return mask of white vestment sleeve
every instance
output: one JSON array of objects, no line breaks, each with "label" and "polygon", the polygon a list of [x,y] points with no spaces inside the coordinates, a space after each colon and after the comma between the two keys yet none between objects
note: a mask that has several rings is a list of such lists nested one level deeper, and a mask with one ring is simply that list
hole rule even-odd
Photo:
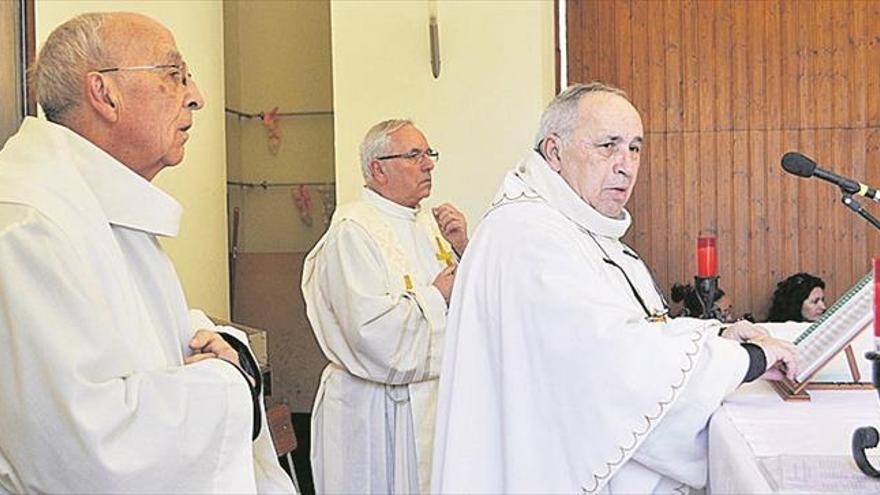
[{"label": "white vestment sleeve", "polygon": [[738,342],[718,337],[707,338],[695,371],[687,386],[662,420],[636,451],[632,459],[666,477],[695,488],[701,488],[706,485],[707,465],[707,426],[709,418],[720,405],[725,396],[733,392],[741,383],[742,378],[730,373],[731,364],[736,362],[735,367],[743,370],[743,378],[749,363],[748,355]]},{"label": "white vestment sleeve", "polygon": [[20,480],[18,486],[4,486],[14,492],[109,492],[253,492],[255,488],[250,443],[252,406],[248,384],[231,364],[213,358],[193,365],[140,369],[143,353],[156,351],[135,346],[110,324],[110,311],[95,275],[74,251],[63,234],[40,215],[23,207],[16,223],[0,218],[0,389],[0,446],[14,446],[0,452],[17,471],[9,478],[0,473],[0,483]]},{"label": "white vestment sleeve", "polygon": [[[266,416],[264,397],[260,394],[261,431],[253,443],[255,472],[255,479],[258,493],[296,493],[298,484],[293,482],[295,474],[291,465],[291,477],[281,468],[268,425],[268,420]],[[226,333],[234,337],[245,345],[251,353],[255,363],[257,362],[246,333],[236,328],[229,326],[215,326],[211,320],[200,310],[191,309],[189,313],[192,324],[192,332],[203,329]]]},{"label": "white vestment sleeve", "polygon": [[329,235],[320,252],[315,257],[311,274],[307,265],[303,286],[311,321],[316,325],[316,333],[326,354],[334,357],[354,375],[376,382],[396,384],[410,383],[436,377],[442,336],[445,325],[446,304],[438,289],[426,281],[411,276],[413,287],[407,292],[403,280],[390,280],[389,270],[378,246],[365,230],[354,222],[346,221],[339,225],[334,235]]}]

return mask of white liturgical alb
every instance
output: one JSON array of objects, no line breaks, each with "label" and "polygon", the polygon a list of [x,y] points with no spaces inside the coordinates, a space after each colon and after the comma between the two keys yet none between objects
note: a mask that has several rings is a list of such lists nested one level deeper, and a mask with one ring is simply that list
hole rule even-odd
[{"label": "white liturgical alb", "polygon": [[585,203],[537,153],[532,153],[508,176],[470,243],[459,268],[452,299],[439,395],[431,491],[441,493],[652,493],[706,484],[706,422],[723,397],[741,383],[748,365],[748,356],[738,343],[717,337],[718,323],[686,318],[658,321],[648,315],[662,312],[664,306],[648,270],[637,254],[618,240],[631,224],[628,212],[619,219],[605,217]]},{"label": "white liturgical alb", "polygon": [[320,346],[330,362],[324,372],[314,406],[312,422],[312,463],[317,493],[414,493],[428,489],[437,383],[448,306],[432,281],[446,265],[442,255],[449,251],[429,211],[401,206],[365,188],[360,201],[339,207],[330,228],[306,259],[302,285],[308,316]]},{"label": "white liturgical alb", "polygon": [[181,213],[177,202],[89,142],[63,126],[28,118],[0,154],[0,439],[0,492],[111,493],[216,493],[293,492],[293,486],[279,465],[265,425],[256,441],[251,441],[253,406],[247,382],[231,363],[212,358],[184,367],[183,360],[190,352],[187,345],[196,329],[211,325],[202,314],[191,318],[173,266],[155,237],[176,235]]}]

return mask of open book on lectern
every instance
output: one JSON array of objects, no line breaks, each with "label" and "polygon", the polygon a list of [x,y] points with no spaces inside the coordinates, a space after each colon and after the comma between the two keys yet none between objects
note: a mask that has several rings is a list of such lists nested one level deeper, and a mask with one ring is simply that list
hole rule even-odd
[{"label": "open book on lectern", "polygon": [[[848,345],[873,322],[873,277],[870,272],[860,280],[842,296],[818,319],[793,340],[796,350],[799,369],[794,381],[786,379],[776,382],[770,382],[785,400],[809,400],[809,396],[804,389],[811,388],[837,389],[864,388],[872,388],[871,383],[860,383],[856,357]],[[852,383],[821,383],[813,382],[816,373],[824,367],[840,352],[847,352],[847,358],[853,379]]]}]

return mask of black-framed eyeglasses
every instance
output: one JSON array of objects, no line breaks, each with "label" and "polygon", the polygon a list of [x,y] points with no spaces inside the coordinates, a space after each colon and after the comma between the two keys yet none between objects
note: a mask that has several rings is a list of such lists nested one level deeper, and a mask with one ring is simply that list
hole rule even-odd
[{"label": "black-framed eyeglasses", "polygon": [[378,160],[382,161],[401,158],[417,162],[419,162],[426,157],[435,162],[439,161],[439,152],[431,148],[428,148],[424,150],[412,150],[406,153],[382,156],[375,158]]},{"label": "black-framed eyeglasses", "polygon": [[170,75],[186,88],[193,75],[188,70],[188,65],[184,62],[179,64],[167,64],[145,65],[122,67],[114,67],[98,69],[94,71],[98,73],[103,73],[127,71],[169,70],[175,70]]}]

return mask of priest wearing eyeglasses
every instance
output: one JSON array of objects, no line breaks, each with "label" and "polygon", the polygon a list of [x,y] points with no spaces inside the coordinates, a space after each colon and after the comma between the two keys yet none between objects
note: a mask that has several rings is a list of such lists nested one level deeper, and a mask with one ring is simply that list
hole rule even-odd
[{"label": "priest wearing eyeglasses", "polygon": [[313,411],[311,455],[316,493],[427,493],[438,375],[442,356],[448,302],[456,276],[457,260],[468,244],[466,218],[448,202],[430,210],[421,206],[432,190],[432,173],[439,155],[410,120],[388,120],[371,127],[360,146],[360,160],[365,184],[359,201],[338,207],[328,231],[306,258],[302,284],[309,319],[322,350],[330,362],[322,376]]},{"label": "priest wearing eyeglasses", "polygon": [[439,395],[431,491],[438,493],[669,493],[706,484],[706,425],[710,414],[737,385],[763,376],[781,378],[774,365],[785,362],[789,376],[796,370],[791,345],[768,337],[763,330],[744,321],[722,331],[720,322],[666,316],[665,303],[648,269],[637,253],[620,241],[632,221],[624,207],[635,185],[645,140],[641,119],[621,90],[597,83],[573,86],[558,96],[543,113],[535,147],[506,177],[463,258],[451,306]]},{"label": "priest wearing eyeglasses", "polygon": [[245,341],[231,329],[221,334],[202,312],[189,312],[180,282],[157,238],[177,235],[181,217],[181,205],[150,182],[164,169],[181,163],[195,112],[204,106],[203,96],[188,71],[171,32],[152,18],[132,13],[99,13],[80,15],[56,28],[44,43],[35,66],[36,93],[47,120],[28,117],[0,154],[0,493],[215,493],[295,492],[290,478],[281,469],[267,428],[260,387],[260,373]]}]

